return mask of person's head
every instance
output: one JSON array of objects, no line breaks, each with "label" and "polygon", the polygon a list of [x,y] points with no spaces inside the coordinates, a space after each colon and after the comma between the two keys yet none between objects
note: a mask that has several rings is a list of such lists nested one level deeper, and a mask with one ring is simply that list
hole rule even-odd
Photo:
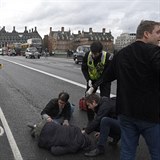
[{"label": "person's head", "polygon": [[92,54],[92,57],[95,58],[100,56],[102,52],[103,46],[101,42],[100,41],[96,41],[92,43],[90,47],[90,50]]},{"label": "person's head", "polygon": [[58,99],[58,103],[59,107],[64,108],[65,104],[68,102],[69,98],[69,94],[66,92],[62,92],[60,93],[59,94]]},{"label": "person's head", "polygon": [[160,40],[160,22],[151,21],[147,20],[143,20],[145,21],[141,21],[141,22],[137,28],[136,34],[136,38],[137,40],[141,40],[145,42],[145,43],[149,43],[153,44],[158,45]]},{"label": "person's head", "polygon": [[85,101],[87,106],[89,107],[87,108],[94,110],[94,108],[98,105],[100,98],[97,94],[93,93],[94,94],[91,94],[85,97]]}]

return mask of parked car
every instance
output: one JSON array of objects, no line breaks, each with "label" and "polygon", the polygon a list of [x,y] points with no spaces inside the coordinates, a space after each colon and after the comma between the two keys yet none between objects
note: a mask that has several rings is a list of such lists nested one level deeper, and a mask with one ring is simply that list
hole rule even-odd
[{"label": "parked car", "polygon": [[10,56],[16,56],[17,55],[14,49],[9,49],[7,55]]},{"label": "parked car", "polygon": [[0,48],[0,55],[3,55],[3,50],[4,49]]},{"label": "parked car", "polygon": [[28,58],[38,58],[39,60],[40,56],[40,53],[38,52],[36,47],[30,47],[26,49],[25,53],[25,57]]},{"label": "parked car", "polygon": [[73,53],[73,58],[76,64],[80,63],[80,61],[81,63],[86,52],[90,51],[90,46],[88,45],[81,45],[83,46],[78,46],[76,50],[77,51]]}]

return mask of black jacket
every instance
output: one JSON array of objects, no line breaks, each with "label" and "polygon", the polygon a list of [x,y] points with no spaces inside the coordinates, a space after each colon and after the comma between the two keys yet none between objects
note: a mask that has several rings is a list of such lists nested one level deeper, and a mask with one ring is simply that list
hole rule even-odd
[{"label": "black jacket", "polygon": [[91,145],[91,141],[90,140],[87,136],[82,134],[80,128],[79,128],[75,126],[65,126],[57,124],[53,122],[47,122],[44,126],[39,137],[38,142],[38,146],[46,149],[51,151],[52,154],[56,155],[60,155],[68,153],[74,153],[81,149],[83,149]]},{"label": "black jacket", "polygon": [[[59,111],[58,100],[58,98],[54,98],[56,99],[51,99],[47,105],[46,106],[41,113],[41,115],[46,114],[53,118],[54,118],[58,115]],[[67,102],[60,115],[60,117],[63,117],[65,121],[66,120],[70,120],[70,115],[71,117],[70,111],[71,113],[71,107],[69,102]]]},{"label": "black jacket", "polygon": [[[90,80],[90,76],[89,75],[87,61],[88,63],[88,56],[90,52],[87,52],[83,58],[82,64],[81,67],[82,72],[87,82]],[[112,59],[111,57],[113,56],[109,53],[107,53],[106,59],[105,63],[104,70],[103,72],[105,71],[108,66],[109,66]],[[99,86],[103,79],[103,73],[102,74],[101,77],[95,81],[94,82],[93,87],[96,88]],[[95,58],[94,63],[95,67],[100,61],[101,63],[101,55],[96,59]]]},{"label": "black jacket", "polygon": [[117,108],[118,114],[122,114],[129,117],[135,118],[149,122],[160,122],[160,88],[159,90],[160,84],[160,47],[142,42],[141,41],[137,41],[126,47],[120,51],[114,56],[110,67],[106,70],[105,75],[104,81],[108,82],[117,79]]},{"label": "black jacket", "polygon": [[85,132],[88,134],[96,130],[98,129],[96,128],[99,128],[101,120],[104,117],[117,118],[116,113],[116,107],[115,105],[116,99],[115,97],[111,98],[105,97],[101,97],[101,98],[98,104],[95,108],[94,113],[95,111],[95,117],[88,125],[85,129]]}]

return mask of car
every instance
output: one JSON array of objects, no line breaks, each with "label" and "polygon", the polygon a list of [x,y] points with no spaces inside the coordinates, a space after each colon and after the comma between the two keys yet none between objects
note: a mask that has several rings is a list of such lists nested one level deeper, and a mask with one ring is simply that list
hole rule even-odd
[{"label": "car", "polygon": [[17,55],[14,49],[9,49],[7,55],[10,56],[16,56]]},{"label": "car", "polygon": [[80,45],[82,46],[78,46],[76,50],[77,51],[73,53],[73,59],[75,62],[77,64],[83,61],[83,56],[84,58],[85,53],[90,51],[90,46],[88,45]]},{"label": "car", "polygon": [[0,48],[0,55],[3,55],[3,50],[4,49]]},{"label": "car", "polygon": [[25,57],[28,58],[38,58],[39,60],[40,56],[40,53],[38,52],[36,47],[30,47],[26,49],[25,53]]}]

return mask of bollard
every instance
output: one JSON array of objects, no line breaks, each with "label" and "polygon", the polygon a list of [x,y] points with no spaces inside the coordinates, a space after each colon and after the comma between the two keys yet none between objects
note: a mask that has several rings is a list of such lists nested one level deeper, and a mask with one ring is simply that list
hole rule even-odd
[{"label": "bollard", "polygon": [[0,64],[0,69],[4,68],[3,67],[3,64]]}]

